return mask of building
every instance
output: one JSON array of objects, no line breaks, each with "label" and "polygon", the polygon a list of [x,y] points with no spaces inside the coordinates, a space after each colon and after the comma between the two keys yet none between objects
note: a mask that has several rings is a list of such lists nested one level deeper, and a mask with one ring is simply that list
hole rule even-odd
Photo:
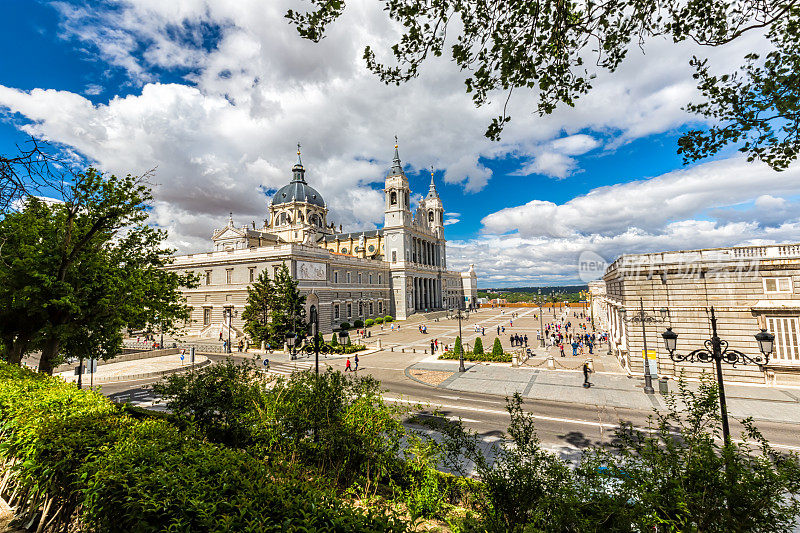
[{"label": "building", "polygon": [[[650,367],[660,375],[698,377],[701,373],[715,371],[710,363],[674,363],[665,349],[661,334],[669,325],[678,336],[678,352],[684,354],[703,346],[704,341],[711,337],[710,308],[714,308],[718,323],[718,334],[731,348],[753,356],[760,353],[754,336],[762,328],[775,335],[775,349],[767,365],[722,365],[726,380],[744,382],[775,384],[800,384],[800,243],[681,251],[622,256],[609,265],[603,277],[604,291],[592,291],[597,314],[603,316],[601,323],[610,333],[612,348],[622,367],[632,374],[642,375],[644,342],[650,355]],[[640,309],[644,309],[645,321],[639,318]]]},{"label": "building", "polygon": [[213,232],[211,252],[177,256],[170,268],[194,273],[200,276],[200,287],[184,291],[192,311],[187,334],[213,337],[222,332],[226,335],[229,312],[232,336],[243,336],[241,314],[246,303],[248,287],[265,269],[272,278],[276,268],[285,263],[305,296],[307,314],[314,307],[319,315],[321,332],[330,332],[342,323],[388,315],[403,320],[416,313],[443,310],[474,305],[477,297],[477,277],[473,267],[466,272],[447,271],[444,209],[432,175],[428,194],[411,214],[411,191],[395,145],[393,165],[385,181],[385,219],[382,229],[344,233],[328,220],[328,208],[321,194],[307,183],[298,145],[297,162],[292,168],[292,180],[274,194],[268,209],[268,217],[261,228],[234,225],[232,213],[226,226]]}]

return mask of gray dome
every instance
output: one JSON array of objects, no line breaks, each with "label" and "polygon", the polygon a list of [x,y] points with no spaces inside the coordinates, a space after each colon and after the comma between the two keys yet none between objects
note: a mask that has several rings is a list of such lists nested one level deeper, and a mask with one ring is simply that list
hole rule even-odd
[{"label": "gray dome", "polygon": [[283,187],[276,192],[272,199],[271,205],[278,205],[295,201],[300,202],[305,202],[322,207],[326,206],[319,192],[309,185],[304,181],[294,180]]}]

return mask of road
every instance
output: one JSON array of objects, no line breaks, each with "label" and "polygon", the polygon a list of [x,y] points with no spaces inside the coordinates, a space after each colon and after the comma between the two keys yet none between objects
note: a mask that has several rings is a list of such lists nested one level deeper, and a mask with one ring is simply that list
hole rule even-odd
[{"label": "road", "polygon": [[[423,384],[408,378],[405,372],[408,367],[421,359],[423,355],[394,352],[378,352],[373,354],[362,356],[359,374],[370,374],[382,382],[386,399],[412,405],[423,404],[428,410],[437,409],[445,416],[462,419],[466,425],[486,439],[492,440],[502,437],[509,422],[509,416],[505,409],[505,398],[493,395],[450,391]],[[614,436],[614,431],[623,421],[647,429],[652,411],[618,408],[564,402],[525,400],[524,409],[536,417],[536,429],[544,446],[558,452],[564,459],[576,459],[582,449],[595,444],[608,444]],[[103,385],[103,393],[116,400],[148,405],[153,396],[147,386],[153,383],[153,379]],[[757,426],[777,449],[800,451],[799,427],[795,424],[768,422],[758,422]],[[344,370],[344,361],[340,359],[323,360],[321,366]],[[295,365],[274,363],[271,368],[278,373],[290,373]],[[304,359],[296,363],[299,370],[313,368],[313,361]],[[732,435],[738,435],[741,426],[732,420]],[[225,357],[220,355],[209,356],[215,363]],[[235,354],[233,358],[239,360],[246,359]]]}]

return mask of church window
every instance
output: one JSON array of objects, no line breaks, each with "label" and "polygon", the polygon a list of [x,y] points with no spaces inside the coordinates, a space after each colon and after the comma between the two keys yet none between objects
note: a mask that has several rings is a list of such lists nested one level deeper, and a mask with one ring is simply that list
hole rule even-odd
[{"label": "church window", "polygon": [[383,314],[383,303],[384,302],[380,301],[378,303],[378,314],[381,315]]},{"label": "church window", "polygon": [[362,275],[359,271],[358,276],[358,283],[361,284],[362,284]]},{"label": "church window", "polygon": [[255,281],[255,272],[256,268],[254,267],[250,267],[249,270],[249,282],[251,282],[251,283]]},{"label": "church window", "polygon": [[375,249],[374,245],[369,245],[368,249],[370,253],[375,251]]},{"label": "church window", "polygon": [[369,315],[372,316],[373,314],[373,302],[370,302],[369,305]]},{"label": "church window", "polygon": [[351,303],[347,303],[347,316],[348,318],[352,317],[352,305]]},{"label": "church window", "polygon": [[340,317],[340,308],[339,304],[335,304],[334,307],[334,319],[338,320]]},{"label": "church window", "polygon": [[390,195],[390,204],[393,205],[397,205],[397,193],[394,191],[392,191]]},{"label": "church window", "polygon": [[369,274],[369,284],[372,284],[373,282],[373,275],[371,274]]},{"label": "church window", "polygon": [[434,220],[434,213],[435,212],[431,211],[429,213],[429,222],[433,222]]},{"label": "church window", "polygon": [[230,269],[226,269],[226,284],[231,284],[232,282],[232,278],[233,270],[231,267]]},{"label": "church window", "polygon": [[351,273],[349,272],[347,272],[346,279],[347,277],[347,282],[348,284],[351,283]]},{"label": "church window", "polygon": [[363,303],[360,301],[359,300],[358,307],[358,316],[363,316]]},{"label": "church window", "polygon": [[398,251],[394,250],[392,252],[392,262],[395,263],[397,262],[397,252]]},{"label": "church window", "polygon": [[212,272],[211,270],[207,270],[205,273],[205,284],[207,285],[211,285],[212,279]]},{"label": "church window", "polygon": [[212,309],[208,307],[207,307],[203,309],[203,322],[204,326],[207,326],[211,324],[211,317]]},{"label": "church window", "polygon": [[334,271],[334,283],[338,283],[338,271]]},{"label": "church window", "polygon": [[346,247],[342,247],[341,249],[341,253],[345,253],[345,254],[347,253],[347,249]]},{"label": "church window", "polygon": [[380,273],[378,276],[378,284],[381,284],[382,282],[382,276]]}]

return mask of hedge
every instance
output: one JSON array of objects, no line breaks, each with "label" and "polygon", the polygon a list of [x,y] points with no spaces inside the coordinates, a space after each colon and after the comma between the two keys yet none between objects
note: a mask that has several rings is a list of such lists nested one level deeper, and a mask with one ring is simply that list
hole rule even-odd
[{"label": "hedge", "polygon": [[0,464],[7,474],[1,495],[13,501],[18,517],[26,521],[46,520],[51,530],[64,529],[77,519],[83,530],[133,532],[164,531],[406,531],[406,525],[392,518],[352,506],[339,499],[332,488],[307,473],[294,472],[284,464],[270,465],[244,451],[203,441],[193,433],[184,433],[166,419],[137,419],[96,392],[81,390],[58,379],[0,362]]},{"label": "hedge", "polygon": [[373,319],[366,319],[364,325],[366,327],[370,327],[374,325],[375,324],[375,320]]},{"label": "hedge", "polygon": [[394,318],[390,315],[386,315],[384,318],[384,322],[386,323],[393,322],[394,320]]},{"label": "hedge", "polygon": [[358,319],[354,321],[353,326],[355,328],[359,329],[363,327],[364,327],[364,323],[362,320]]},{"label": "hedge", "polygon": [[[464,351],[464,361],[485,362],[512,362],[512,355],[504,353],[500,355],[496,355],[492,353],[488,353],[476,354],[472,352],[468,352]],[[455,351],[448,351],[438,357],[438,359],[453,360],[458,360],[460,355]]]}]

